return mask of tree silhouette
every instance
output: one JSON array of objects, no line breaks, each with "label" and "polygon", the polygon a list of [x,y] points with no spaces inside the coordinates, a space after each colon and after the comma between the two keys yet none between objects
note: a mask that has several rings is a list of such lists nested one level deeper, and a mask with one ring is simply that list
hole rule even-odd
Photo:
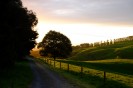
[{"label": "tree silhouette", "polygon": [[40,54],[43,56],[49,56],[54,58],[54,61],[57,57],[61,58],[65,58],[69,56],[71,54],[72,50],[71,41],[64,35],[58,32],[50,30],[43,39],[41,43],[40,42],[39,47],[41,47]]},{"label": "tree silhouette", "polygon": [[0,57],[2,58],[0,64],[1,65],[5,63],[6,65],[9,64],[9,65],[14,63],[15,59],[19,59],[29,54],[30,50],[34,47],[36,43],[35,40],[37,37],[38,34],[35,30],[34,32],[34,27],[37,25],[38,21],[36,16],[35,13],[30,10],[26,9],[28,8],[23,7],[21,0],[1,0],[0,3],[0,12],[1,10],[0,16],[1,20],[0,21],[0,39],[1,43],[0,44],[1,48]]}]

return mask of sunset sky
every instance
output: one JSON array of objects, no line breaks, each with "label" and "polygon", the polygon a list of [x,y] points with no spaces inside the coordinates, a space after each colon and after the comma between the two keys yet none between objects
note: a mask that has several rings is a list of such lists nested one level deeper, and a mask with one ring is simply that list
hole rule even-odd
[{"label": "sunset sky", "polygon": [[30,10],[33,10],[36,14],[38,18],[39,22],[36,28],[39,34],[39,39],[38,37],[37,42],[40,42],[45,35],[49,30],[54,30],[62,33],[68,37],[71,41],[73,45],[75,45],[83,43],[90,43],[99,41],[103,40],[102,41],[109,39],[110,40],[111,39],[133,35],[133,0],[22,0],[23,3],[25,7],[26,7]]}]

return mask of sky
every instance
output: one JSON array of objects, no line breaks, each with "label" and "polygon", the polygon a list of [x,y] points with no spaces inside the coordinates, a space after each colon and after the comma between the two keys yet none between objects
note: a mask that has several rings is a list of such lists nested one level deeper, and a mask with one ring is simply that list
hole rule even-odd
[{"label": "sky", "polygon": [[49,30],[54,30],[58,32],[60,32],[67,36],[71,41],[73,45],[77,45],[83,43],[89,43],[108,40],[116,38],[119,38],[133,35],[133,0],[22,0],[24,6],[28,8],[29,10],[33,10],[36,14],[38,18],[39,22],[36,28],[39,34],[39,36],[37,40],[37,42],[41,42],[42,39]]}]

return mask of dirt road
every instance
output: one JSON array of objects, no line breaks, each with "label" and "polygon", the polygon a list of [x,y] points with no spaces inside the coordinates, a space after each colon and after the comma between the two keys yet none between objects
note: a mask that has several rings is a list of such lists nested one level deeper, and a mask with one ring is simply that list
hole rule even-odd
[{"label": "dirt road", "polygon": [[48,68],[46,65],[36,62],[31,58],[29,58],[30,62],[30,65],[34,75],[34,79],[30,87],[31,88],[80,88],[75,85],[69,82],[64,78],[60,76],[56,73]]}]

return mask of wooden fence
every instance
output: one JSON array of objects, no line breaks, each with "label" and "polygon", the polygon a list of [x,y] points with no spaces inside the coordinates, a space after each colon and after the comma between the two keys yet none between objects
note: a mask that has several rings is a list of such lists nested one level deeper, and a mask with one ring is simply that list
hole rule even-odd
[{"label": "wooden fence", "polygon": [[[51,59],[43,58],[44,62],[51,66],[53,66],[55,68],[59,68],[61,70],[65,70],[69,72],[72,71],[80,73],[80,76],[83,77],[83,74],[86,73],[87,73],[88,68],[86,67],[73,65],[68,63],[66,63],[59,61],[55,61]],[[106,82],[106,72],[104,71],[100,71],[100,73],[102,73],[104,78],[103,79],[104,85]],[[90,70],[90,69],[89,68],[89,70]],[[91,70],[92,70],[92,69],[91,68]]]},{"label": "wooden fence", "polygon": [[[105,85],[106,84],[106,80],[109,79],[120,82],[125,84],[126,82],[127,85],[131,85],[133,88],[133,75],[132,77],[128,76],[118,75],[120,74],[111,73],[103,71],[93,69],[81,66],[79,66],[63,62],[59,61],[55,61],[52,59],[42,58],[44,62],[51,66],[53,66],[55,68],[59,68],[61,70],[65,70],[69,72],[73,72],[71,71],[75,72],[80,73],[80,76],[83,77],[84,77],[84,74],[91,74],[93,76],[98,76],[102,78],[103,80],[103,84]],[[124,79],[126,80],[123,80]]]}]

